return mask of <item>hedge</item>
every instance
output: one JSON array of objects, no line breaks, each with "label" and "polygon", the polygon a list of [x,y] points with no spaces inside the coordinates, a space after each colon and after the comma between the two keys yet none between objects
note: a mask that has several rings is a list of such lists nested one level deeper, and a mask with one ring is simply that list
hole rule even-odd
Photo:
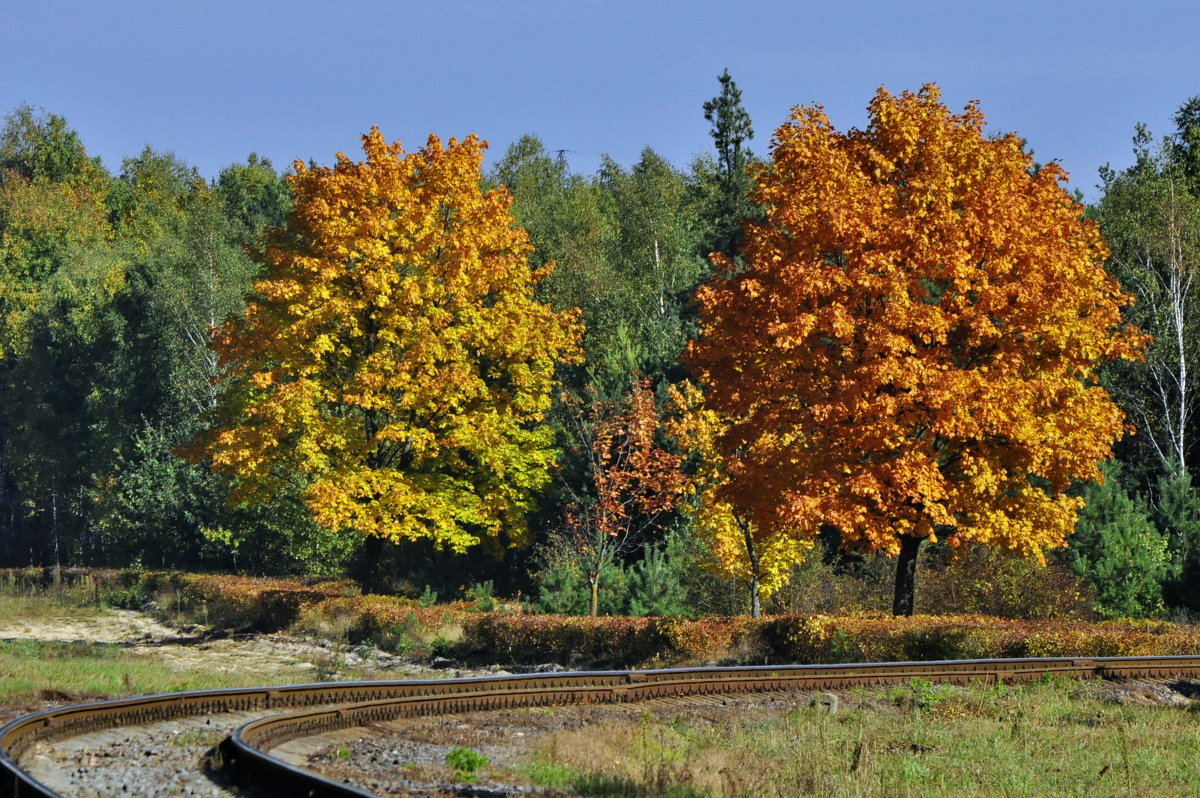
[{"label": "hedge", "polygon": [[206,624],[218,629],[273,631],[288,629],[368,643],[399,651],[421,650],[501,665],[557,664],[583,668],[618,668],[710,663],[785,664],[1061,656],[1081,657],[1192,654],[1200,653],[1200,626],[1154,621],[1011,620],[979,615],[920,615],[906,618],[877,614],[845,615],[781,615],[755,620],[745,617],[699,619],[521,615],[519,605],[502,605],[498,611],[480,612],[480,603],[462,601],[425,607],[419,600],[385,596],[359,596],[353,582],[156,572],[0,568],[0,590],[12,593],[58,591],[82,601],[102,601],[120,606],[143,607],[152,600],[159,615]]},{"label": "hedge", "polygon": [[719,662],[787,664],[1065,656],[1117,656],[1187,654],[1200,652],[1200,627],[1153,621],[1113,621],[1093,624],[1079,621],[1016,621],[983,616],[916,616],[903,618],[881,615],[844,616],[786,615],[754,620],[746,618],[713,618],[700,620],[550,616],[504,616],[492,614],[471,618],[465,621],[463,651],[475,659],[510,664],[550,663],[583,667],[621,667]]}]

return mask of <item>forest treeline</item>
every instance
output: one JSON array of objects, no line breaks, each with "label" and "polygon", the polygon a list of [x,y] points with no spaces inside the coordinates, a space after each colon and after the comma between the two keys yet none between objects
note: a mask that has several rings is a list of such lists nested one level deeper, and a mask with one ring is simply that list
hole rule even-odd
[{"label": "forest treeline", "polygon": [[[605,157],[595,174],[576,174],[534,135],[516,141],[485,171],[479,195],[503,186],[516,224],[528,232],[535,299],[559,314],[576,313],[579,358],[562,357],[545,421],[557,462],[521,509],[520,531],[463,547],[457,539],[393,541],[313,520],[302,472],[273,472],[270,491],[250,491],[236,470],[221,472],[195,443],[221,413],[225,355],[212,336],[270,291],[260,286],[303,236],[289,215],[313,163],[285,172],[254,154],[208,181],[172,152],[147,149],[109,173],[64,118],[23,105],[6,117],[0,145],[0,565],[93,565],[263,573],[362,574],[383,589],[448,593],[464,585],[530,595],[547,611],[653,614],[745,611],[807,569],[824,576],[877,566],[852,551],[842,552],[836,527],[779,553],[779,572],[748,572],[718,535],[706,534],[696,482],[703,474],[704,433],[686,411],[700,399],[683,355],[702,323],[695,292],[718,272],[711,254],[723,254],[728,275],[743,265],[744,220],[763,222],[767,212],[753,200],[753,133],[736,86],[726,72],[715,97],[698,109],[711,125],[714,148],[681,170],[649,147],[628,167]],[[1183,104],[1164,138],[1137,127],[1132,167],[1102,170],[1102,196],[1087,212],[1108,242],[1107,269],[1136,300],[1121,310],[1126,320],[1154,337],[1141,358],[1108,362],[1100,378],[1136,431],[1118,441],[1103,484],[1075,481],[1068,492],[1085,500],[1068,549],[1048,551],[1055,581],[1073,576],[1089,585],[1102,614],[1134,616],[1200,608],[1200,499],[1193,484],[1196,391],[1200,365],[1200,96]],[[613,458],[627,465],[625,509],[595,520],[615,482]],[[960,555],[939,543],[928,555],[952,560]]]}]

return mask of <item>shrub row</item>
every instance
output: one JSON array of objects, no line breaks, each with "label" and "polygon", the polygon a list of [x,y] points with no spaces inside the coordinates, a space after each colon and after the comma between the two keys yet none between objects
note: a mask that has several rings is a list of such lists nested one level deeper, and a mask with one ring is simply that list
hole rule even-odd
[{"label": "shrub row", "polygon": [[220,575],[203,575],[177,574],[178,595],[174,610],[204,624],[224,629],[263,631],[279,631],[297,622],[304,607],[357,590],[349,581],[317,582]]},{"label": "shrub row", "polygon": [[725,656],[739,645],[752,627],[750,619],[732,618],[689,620],[672,617],[661,618],[591,617],[542,615],[503,615],[492,613],[467,619],[463,626],[463,640],[458,652],[472,659],[507,664],[555,663],[575,667],[622,667],[664,665],[679,660],[703,660]]},{"label": "shrub row", "polygon": [[204,624],[221,629],[273,631],[289,628],[355,643],[370,642],[392,650],[449,651],[475,660],[503,664],[558,664],[575,667],[627,667],[722,662],[781,664],[1022,657],[1193,654],[1200,651],[1200,626],[1151,621],[1012,620],[976,615],[893,617],[889,615],[782,615],[754,620],[745,617],[686,619],[524,615],[508,604],[493,612],[481,612],[481,601],[430,605],[420,600],[386,596],[359,596],[353,582],[277,579],[168,572],[35,569],[0,569],[0,590],[11,593],[55,592],[78,600],[130,607],[153,606],[160,615]]},{"label": "shrub row", "polygon": [[623,667],[711,662],[786,664],[1062,656],[1122,656],[1195,653],[1200,650],[1200,628],[1164,622],[1118,621],[1093,624],[1079,621],[1016,621],[984,616],[917,616],[905,619],[888,616],[776,616],[755,621],[747,618],[712,618],[692,621],[670,618],[585,618],[561,616],[505,616],[493,614],[466,619],[462,649],[474,659],[514,664],[547,663],[585,667]]},{"label": "shrub row", "polygon": [[293,630],[326,638],[343,639],[351,643],[371,643],[387,650],[407,652],[416,648],[431,649],[438,639],[445,640],[459,636],[462,622],[478,609],[474,602],[460,601],[428,606],[417,600],[392,596],[369,595],[329,598],[303,607]]},{"label": "shrub row", "polygon": [[278,631],[298,621],[302,607],[358,590],[351,581],[292,580],[273,578],[132,570],[26,568],[0,570],[0,588],[9,593],[30,594],[50,593],[79,601],[133,609],[149,609],[162,617],[240,631]]}]

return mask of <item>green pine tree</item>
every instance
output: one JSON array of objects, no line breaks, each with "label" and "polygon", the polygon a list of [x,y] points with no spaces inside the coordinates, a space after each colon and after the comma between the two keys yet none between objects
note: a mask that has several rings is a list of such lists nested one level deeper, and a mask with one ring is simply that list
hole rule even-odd
[{"label": "green pine tree", "polygon": [[1089,486],[1083,494],[1087,505],[1081,510],[1075,533],[1070,540],[1068,558],[1075,572],[1094,585],[1098,593],[1097,610],[1106,617],[1144,617],[1163,611],[1163,583],[1178,573],[1169,550],[1167,538],[1155,528],[1143,497],[1129,492],[1122,483],[1119,462],[1102,465],[1103,484]]}]

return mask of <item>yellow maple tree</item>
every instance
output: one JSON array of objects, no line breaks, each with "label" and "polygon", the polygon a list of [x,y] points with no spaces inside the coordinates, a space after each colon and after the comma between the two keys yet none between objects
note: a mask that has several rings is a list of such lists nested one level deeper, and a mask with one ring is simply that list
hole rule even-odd
[{"label": "yellow maple tree", "polygon": [[533,299],[534,287],[549,271],[533,272],[527,261],[532,250],[525,231],[513,223],[507,191],[481,189],[482,142],[473,136],[444,145],[432,135],[423,149],[409,154],[374,128],[362,139],[366,160],[358,163],[339,153],[333,168],[296,165],[290,181],[296,200],[286,228],[270,231],[260,258],[265,270],[242,318],[230,322],[214,337],[228,386],[211,427],[183,451],[193,459],[210,459],[213,469],[235,478],[235,501],[273,497],[298,478],[313,519],[329,530],[356,530],[375,539],[397,541],[423,539],[458,552],[482,541],[524,543],[528,533],[525,519],[554,462],[553,432],[542,422],[550,406],[556,363],[577,358],[579,331],[574,313],[555,311]]},{"label": "yellow maple tree", "polygon": [[1096,463],[1111,456],[1111,444],[1126,431],[1123,414],[1096,380],[1099,365],[1140,356],[1145,337],[1122,323],[1120,308],[1131,300],[1104,269],[1106,250],[1097,228],[1062,187],[1066,175],[1055,163],[1037,168],[1016,135],[987,139],[982,114],[974,102],[957,115],[946,108],[935,85],[894,96],[881,88],[870,104],[868,127],[839,134],[819,106],[797,108],[773,138],[771,162],[757,171],[755,198],[768,212],[765,223],[748,225],[743,268],[718,255],[718,275],[698,292],[702,333],[689,349],[688,363],[705,388],[706,403],[732,422],[716,441],[722,455],[742,458],[720,493],[751,510],[750,521],[761,527],[779,526],[811,538],[822,524],[836,526],[846,547],[898,554],[894,613],[912,613],[916,556],[922,541],[980,542],[1040,558],[1047,547],[1062,545],[1074,526],[1081,500],[1065,493],[1073,480],[1099,480]]},{"label": "yellow maple tree", "polygon": [[686,381],[669,389],[672,405],[677,414],[669,423],[669,431],[696,460],[695,470],[689,485],[694,501],[683,505],[684,512],[691,518],[694,532],[705,548],[707,556],[701,562],[710,571],[743,584],[749,593],[751,617],[760,617],[762,601],[789,583],[794,566],[803,561],[815,544],[812,538],[779,524],[760,526],[753,521],[736,494],[730,496],[723,490],[740,466],[742,453],[723,455],[717,445],[717,439],[728,424],[713,410],[705,406],[700,389]]}]

